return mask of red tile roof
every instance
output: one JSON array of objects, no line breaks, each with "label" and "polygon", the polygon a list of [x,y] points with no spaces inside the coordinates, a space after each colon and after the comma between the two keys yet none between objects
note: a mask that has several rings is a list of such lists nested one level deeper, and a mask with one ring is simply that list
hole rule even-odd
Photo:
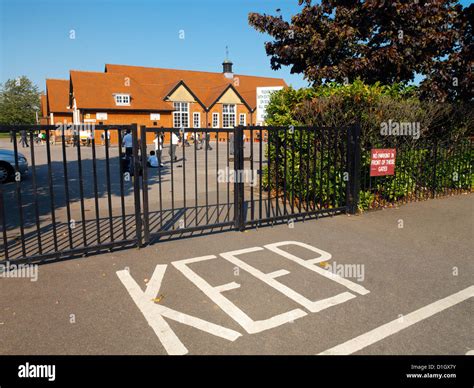
[{"label": "red tile roof", "polygon": [[283,79],[278,78],[260,77],[234,74],[233,79],[226,78],[223,73],[183,70],[120,65],[106,64],[105,69],[106,73],[114,73],[124,74],[134,78],[143,85],[148,85],[151,87],[161,87],[172,84],[175,85],[182,80],[188,86],[204,105],[208,107],[213,103],[231,83],[251,108],[255,110],[256,104],[256,87],[281,86],[286,87],[287,85]]},{"label": "red tile roof", "polygon": [[69,80],[55,79],[46,79],[46,87],[48,110],[49,112],[68,113],[72,113],[72,109],[68,108],[69,104]]},{"label": "red tile roof", "polygon": [[[120,65],[106,64],[104,72],[95,72],[70,70],[70,80],[60,80],[50,79],[46,80],[48,112],[73,112],[69,107],[69,91],[71,82],[74,99],[79,109],[167,111],[173,110],[173,103],[164,100],[182,81],[200,102],[208,109],[214,103],[231,84],[244,101],[252,110],[256,108],[256,87],[287,86],[283,79],[242,75],[234,74],[233,78],[227,78],[223,73],[170,69]],[[114,94],[130,94],[131,98],[131,106],[116,106]]]},{"label": "red tile roof", "polygon": [[[147,85],[140,84],[137,80],[130,76],[118,73],[108,73],[77,71],[70,71],[72,87],[78,109],[108,109],[131,110],[174,110],[171,103],[163,101],[163,97],[169,87],[153,88]],[[128,94],[132,97],[130,106],[117,106],[114,98],[114,94]]]}]

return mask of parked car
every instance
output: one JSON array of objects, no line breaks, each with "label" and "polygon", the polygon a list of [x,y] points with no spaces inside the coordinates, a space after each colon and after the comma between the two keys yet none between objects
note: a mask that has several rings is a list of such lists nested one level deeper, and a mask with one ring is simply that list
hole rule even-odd
[{"label": "parked car", "polygon": [[[15,171],[15,155],[13,151],[4,149],[0,149],[0,183],[5,183],[14,178]],[[19,171],[22,176],[27,174],[28,170],[28,163],[26,157],[22,153],[18,152],[18,165]]]}]

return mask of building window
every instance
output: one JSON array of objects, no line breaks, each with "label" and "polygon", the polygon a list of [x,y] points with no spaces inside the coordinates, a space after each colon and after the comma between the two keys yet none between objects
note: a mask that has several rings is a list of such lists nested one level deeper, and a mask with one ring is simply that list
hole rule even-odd
[{"label": "building window", "polygon": [[200,113],[198,112],[194,112],[193,115],[193,127],[196,128],[200,128]]},{"label": "building window", "polygon": [[219,113],[213,113],[212,118],[212,127],[214,128],[218,128],[219,126]]},{"label": "building window", "polygon": [[189,126],[189,104],[184,102],[176,102],[175,101],[174,106],[175,111],[173,113],[173,124],[174,128],[188,128]]},{"label": "building window", "polygon": [[223,127],[226,128],[230,128],[235,127],[236,119],[236,105],[228,104],[223,104]]},{"label": "building window", "polygon": [[246,126],[246,115],[245,113],[241,113],[239,116],[239,125],[242,126]]},{"label": "building window", "polygon": [[130,95],[126,94],[117,94],[116,93],[115,98],[116,105],[130,105]]}]

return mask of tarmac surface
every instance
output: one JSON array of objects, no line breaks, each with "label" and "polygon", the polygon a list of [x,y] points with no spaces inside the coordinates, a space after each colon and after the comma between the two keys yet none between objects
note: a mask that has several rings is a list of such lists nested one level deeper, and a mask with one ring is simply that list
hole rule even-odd
[{"label": "tarmac surface", "polygon": [[0,278],[0,354],[67,354],[217,354],[400,354],[404,355],[427,354],[464,355],[474,349],[474,330],[472,324],[474,314],[473,195],[461,195],[409,204],[396,208],[369,212],[358,216],[343,215],[239,232],[234,231],[172,241],[159,242],[143,249],[132,249],[40,266],[36,278]]}]

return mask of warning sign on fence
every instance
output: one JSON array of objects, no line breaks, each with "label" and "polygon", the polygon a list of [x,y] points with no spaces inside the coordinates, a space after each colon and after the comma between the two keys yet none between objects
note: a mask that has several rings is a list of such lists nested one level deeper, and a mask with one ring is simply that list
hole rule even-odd
[{"label": "warning sign on fence", "polygon": [[370,176],[377,176],[394,175],[395,167],[396,153],[396,149],[372,149],[371,153]]}]

